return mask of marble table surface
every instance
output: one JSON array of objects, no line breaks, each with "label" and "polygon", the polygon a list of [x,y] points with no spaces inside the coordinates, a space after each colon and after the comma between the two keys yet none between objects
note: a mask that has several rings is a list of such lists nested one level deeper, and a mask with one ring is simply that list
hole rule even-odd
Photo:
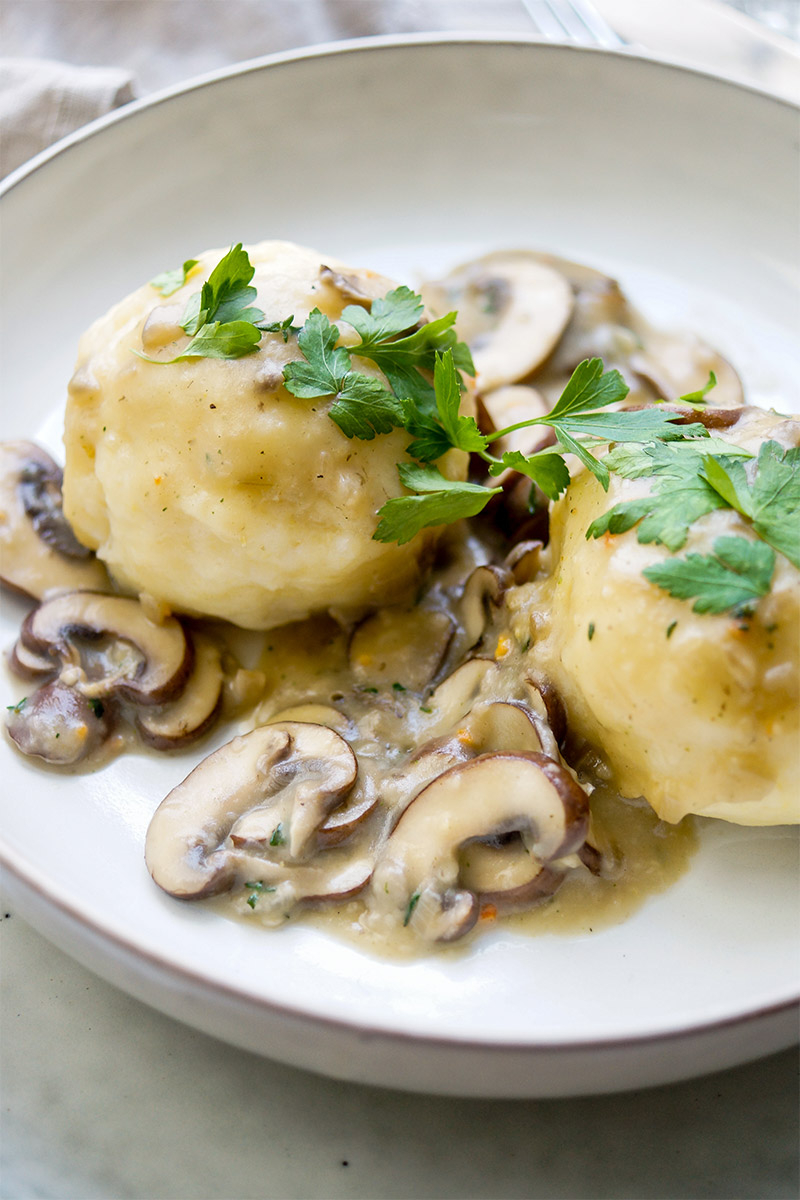
[{"label": "marble table surface", "polygon": [[[34,932],[9,904],[0,908],[0,1200],[122,1200],[143,1198],[425,1198],[476,1197],[789,1198],[799,1194],[797,1062],[795,1050],[695,1081],[621,1095],[546,1101],[487,1101],[419,1096],[326,1080],[234,1049],[155,1012],[94,976]],[[520,0],[333,0],[2,0],[0,30],[5,55],[50,57],[76,63],[124,66],[135,73],[139,94],[245,57],[342,36],[408,29],[457,28],[526,32],[528,17]],[[773,0],[768,15],[773,28],[792,34],[794,0]],[[741,0],[738,9],[756,10],[756,0]]]}]

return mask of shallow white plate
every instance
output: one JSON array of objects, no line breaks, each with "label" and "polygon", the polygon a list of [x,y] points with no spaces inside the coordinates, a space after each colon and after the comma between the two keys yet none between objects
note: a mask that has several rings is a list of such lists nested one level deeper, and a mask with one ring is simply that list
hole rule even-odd
[{"label": "shallow white plate", "polygon": [[[361,44],[249,65],[140,105],[98,124],[13,178],[2,198],[5,436],[39,436],[58,451],[61,406],[79,332],[111,303],[152,275],[205,247],[275,237],[292,239],[412,282],[471,253],[502,245],[542,247],[613,271],[654,320],[696,329],[732,355],[755,399],[799,407],[784,391],[800,374],[792,355],[795,214],[794,110],[768,98],[704,76],[630,57],[518,41],[420,40]],[[795,1035],[798,986],[796,837],[791,831],[711,827],[686,877],[621,926],[584,937],[525,939],[500,932],[485,936],[462,958],[404,963],[379,961],[302,924],[270,935],[170,900],[151,885],[141,858],[145,828],[158,801],[192,766],[190,757],[132,756],[90,776],[61,778],[29,764],[2,745],[2,824],[7,887],[32,923],[100,974],[175,1017],[255,1051],[332,1075],[401,1087],[476,1095],[535,1096],[604,1091],[667,1081],[740,1062],[789,1044]],[[1,642],[12,643],[23,606],[6,602]]]}]

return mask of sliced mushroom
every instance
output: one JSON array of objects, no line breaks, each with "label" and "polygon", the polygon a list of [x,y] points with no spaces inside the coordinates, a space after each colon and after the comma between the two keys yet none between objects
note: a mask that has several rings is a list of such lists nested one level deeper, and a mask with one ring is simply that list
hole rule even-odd
[{"label": "sliced mushroom", "polygon": [[86,592],[70,592],[46,601],[26,617],[21,630],[20,640],[26,649],[39,656],[48,655],[60,664],[60,678],[88,697],[102,697],[113,693],[141,704],[160,704],[175,696],[185,682],[192,668],[193,651],[180,623],[173,617],[158,624],[150,621],[137,601],[122,597]]},{"label": "sliced mushroom", "polygon": [[322,865],[292,866],[266,861],[240,853],[239,859],[245,892],[249,892],[246,902],[253,912],[266,919],[266,923],[282,923],[296,906],[311,907],[343,903],[360,893],[369,882],[372,869],[371,863],[366,857],[345,863],[333,856]]},{"label": "sliced mushroom", "polygon": [[503,564],[507,570],[511,571],[514,581],[518,585],[533,581],[537,576],[540,566],[543,543],[540,539],[531,539],[517,543],[507,555]]},{"label": "sliced mushroom", "polygon": [[354,274],[345,274],[334,270],[326,265],[321,265],[319,274],[321,280],[335,289],[343,299],[352,301],[367,309],[371,308],[374,297],[367,292],[363,285],[363,279]]},{"label": "sliced mushroom", "polygon": [[439,736],[449,730],[465,716],[481,693],[484,686],[497,672],[497,667],[493,660],[485,657],[476,657],[462,663],[440,683],[427,699],[426,708],[431,709],[431,716],[425,726],[429,737]]},{"label": "sliced mushroom", "polygon": [[98,701],[91,701],[73,689],[54,680],[38,689],[34,695],[10,710],[6,723],[8,734],[23,754],[40,758],[52,764],[71,765],[85,758],[103,742],[109,733],[107,714],[103,705]]},{"label": "sliced mushroom", "polygon": [[[289,878],[294,867],[286,862],[286,852],[276,853],[273,865],[238,848],[229,836],[252,809],[263,814],[263,823],[279,852],[285,844],[292,859],[298,859],[315,831],[348,794],[356,781],[357,763],[350,746],[334,731],[321,726],[289,722],[264,726],[233,740],[202,761],[162,802],[151,820],[146,842],[146,862],[156,883],[169,893],[182,898],[195,898],[229,890],[242,872],[245,878],[267,878],[251,874],[253,870],[273,871],[280,867]],[[284,826],[279,840],[275,835],[278,825]]]},{"label": "sliced mushroom", "polygon": [[573,291],[562,274],[527,252],[495,252],[463,265],[442,281],[425,285],[421,292],[426,305],[440,315],[457,308],[459,335],[470,345],[476,369],[476,384],[479,391],[485,393],[520,380],[532,373],[550,354],[564,331],[573,310]]},{"label": "sliced mushroom", "polygon": [[504,568],[492,565],[482,565],[474,569],[466,580],[458,605],[459,627],[455,641],[454,650],[460,655],[474,648],[482,639],[501,604],[505,590],[513,581],[511,574]]},{"label": "sliced mushroom", "polygon": [[670,335],[651,333],[646,334],[644,348],[631,356],[630,367],[638,376],[646,381],[659,399],[675,402],[680,396],[702,389],[706,384],[713,370],[717,384],[708,394],[708,406],[726,409],[737,408],[745,404],[741,380],[731,364],[701,339],[691,334]]},{"label": "sliced mushroom", "polygon": [[30,650],[18,640],[13,647],[8,656],[8,665],[12,672],[20,678],[32,681],[43,682],[49,677],[53,677],[58,671],[57,663],[47,654],[37,654]]},{"label": "sliced mushroom", "polygon": [[216,720],[222,704],[223,678],[220,649],[211,639],[196,633],[193,638],[194,650],[194,665],[181,694],[177,699],[160,706],[148,705],[137,714],[136,725],[145,742],[161,750],[173,749],[196,740],[208,731]]},{"label": "sliced mushroom", "polygon": [[491,908],[497,916],[525,910],[542,900],[551,897],[566,877],[564,871],[544,866],[531,856],[520,838],[513,835],[505,838],[493,839],[487,842],[470,842],[462,850],[460,856],[460,883],[479,897],[481,913]]},{"label": "sliced mushroom", "polygon": [[39,599],[51,592],[77,589],[108,590],[110,586],[106,570],[88,548],[78,543],[63,513],[61,501],[61,470],[44,450],[30,442],[13,442],[0,445],[0,544],[3,566],[0,582],[24,595]]},{"label": "sliced mushroom", "polygon": [[583,359],[599,357],[608,365],[622,366],[641,345],[640,336],[633,327],[635,318],[616,280],[596,269],[551,255],[534,253],[534,257],[544,265],[556,270],[568,281],[574,295],[574,306],[570,321],[552,355],[537,373],[536,381],[549,403],[554,402],[573,370]]},{"label": "sliced mushroom", "polygon": [[553,748],[557,759],[557,747],[545,719],[521,702],[504,700],[477,703],[466,716],[456,734],[457,739],[472,756],[491,752],[508,751],[537,752],[553,758]]},{"label": "sliced mushroom", "polygon": [[181,323],[184,318],[185,304],[180,304],[157,305],[151,310],[143,326],[141,336],[142,346],[145,352],[150,353],[171,343],[184,336],[185,331]]},{"label": "sliced mushroom", "polygon": [[412,608],[382,608],[357,626],[351,639],[349,651],[350,664],[356,679],[381,687],[397,683],[406,690],[421,691],[434,678],[442,663],[453,635],[454,627],[451,617],[442,610],[417,606]]},{"label": "sliced mushroom", "polygon": [[281,710],[270,717],[267,723],[271,724],[289,721],[300,722],[325,726],[341,734],[345,734],[351,730],[352,724],[346,715],[332,706],[316,703],[308,703]]},{"label": "sliced mushroom", "polygon": [[459,848],[470,842],[518,831],[531,855],[543,866],[578,850],[585,840],[589,815],[588,798],[563,767],[540,754],[518,752],[482,755],[446,771],[416,795],[399,820],[373,873],[373,892],[379,904],[389,905],[423,936],[448,942],[465,934],[477,918],[478,900],[474,893],[460,886]]},{"label": "sliced mushroom", "polygon": [[543,740],[544,752],[555,760],[559,759],[558,748],[564,743],[567,732],[566,712],[561,697],[550,683],[527,678],[523,682],[526,703],[534,713],[538,729]]}]

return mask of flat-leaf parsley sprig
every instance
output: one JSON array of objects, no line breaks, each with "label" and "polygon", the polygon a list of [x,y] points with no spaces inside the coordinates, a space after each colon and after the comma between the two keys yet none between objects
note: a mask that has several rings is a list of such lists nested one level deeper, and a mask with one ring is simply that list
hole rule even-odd
[{"label": "flat-leaf parsley sprig", "polygon": [[679,599],[694,598],[696,612],[751,614],[759,598],[768,593],[778,551],[800,570],[800,448],[785,449],[773,440],[762,443],[757,456],[722,439],[710,438],[704,442],[655,443],[641,447],[617,445],[605,459],[608,468],[626,478],[654,478],[650,495],[618,503],[589,526],[587,538],[620,533],[635,527],[641,543],[661,543],[674,553],[685,545],[690,526],[703,515],[718,509],[733,509],[742,516],[758,540],[739,536],[716,538],[711,555],[692,553],[645,568],[644,576]]},{"label": "flat-leaf parsley sprig", "polygon": [[[703,425],[676,426],[677,413],[653,409],[627,412],[605,411],[608,406],[625,400],[629,390],[618,370],[604,371],[601,359],[586,360],[577,367],[557,403],[548,414],[524,421],[487,435],[481,432],[474,418],[459,414],[460,388],[454,359],[449,351],[437,357],[434,373],[436,415],[428,417],[428,439],[421,445],[419,440],[411,443],[407,453],[421,459],[439,457],[452,447],[475,453],[487,463],[490,476],[497,476],[509,468],[525,473],[551,499],[557,499],[569,485],[570,475],[564,454],[574,453],[607,490],[610,476],[604,461],[592,451],[618,438],[644,443],[657,439],[709,438]],[[449,480],[433,465],[412,470],[402,464],[398,468],[403,485],[418,494],[389,500],[379,512],[380,521],[374,537],[380,541],[405,543],[423,528],[478,514],[501,489]],[[555,431],[557,442],[527,456],[516,450],[497,457],[490,452],[491,444],[514,430],[542,425]]]},{"label": "flat-leaf parsley sprig", "polygon": [[[196,357],[234,359],[250,353],[257,349],[264,331],[265,314],[251,304],[257,297],[256,289],[250,285],[255,270],[243,245],[239,243],[232,247],[214,268],[200,290],[189,298],[180,323],[191,339],[181,354],[171,359],[155,359],[143,354],[138,355],[148,361],[166,365]],[[180,268],[156,277],[151,283],[164,296],[170,295],[184,284],[188,275],[198,261],[189,259]]]}]

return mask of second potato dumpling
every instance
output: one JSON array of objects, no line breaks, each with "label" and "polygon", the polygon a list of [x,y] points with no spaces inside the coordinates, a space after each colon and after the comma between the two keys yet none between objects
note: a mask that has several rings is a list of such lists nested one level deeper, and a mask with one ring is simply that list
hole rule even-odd
[{"label": "second potato dumpling", "polygon": [[[179,289],[165,298],[149,283],[119,303],[84,334],[70,388],[65,428],[64,510],[79,539],[96,551],[122,589],[147,593],[175,611],[221,618],[247,628],[266,629],[330,608],[346,616],[380,604],[404,602],[413,596],[437,534],[428,529],[404,546],[373,541],[378,509],[402,492],[396,465],[407,460],[408,433],[398,429],[366,441],[346,437],[328,416],[332,398],[300,399],[284,387],[283,367],[301,357],[295,336],[265,331],[256,350],[235,359],[193,357],[174,362],[190,341],[184,329],[186,307],[226,251],[204,252]],[[300,327],[315,307],[335,324],[348,304],[368,305],[397,285],[374,272],[350,269],[311,250],[280,242],[264,242],[247,250],[255,271],[251,284],[268,324],[287,320]],[[466,471],[465,457],[454,451],[438,465],[451,478]],[[367,360],[353,359],[363,374],[380,374]],[[342,323],[344,339],[355,333]]]}]

